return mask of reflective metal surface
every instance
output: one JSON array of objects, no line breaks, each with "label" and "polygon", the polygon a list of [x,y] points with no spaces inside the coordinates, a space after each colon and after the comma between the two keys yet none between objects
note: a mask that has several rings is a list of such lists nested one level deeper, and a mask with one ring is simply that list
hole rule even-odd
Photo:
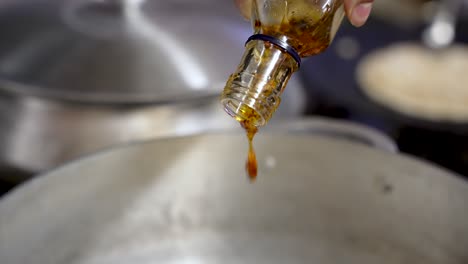
[{"label": "reflective metal surface", "polygon": [[374,129],[351,122],[326,118],[321,118],[316,117],[312,118],[299,118],[287,120],[283,120],[279,122],[274,122],[269,126],[265,130],[277,133],[283,132],[290,135],[295,134],[305,134],[325,137],[340,140],[346,140],[357,144],[361,144],[384,151],[392,152],[394,153],[398,152],[398,148],[394,141],[389,137]]},{"label": "reflective metal surface", "polygon": [[[4,127],[0,132],[0,159],[5,165],[34,174],[50,169],[73,159],[113,145],[154,138],[181,135],[186,135],[206,131],[232,128],[238,125],[222,111],[217,101],[205,100],[198,102],[179,104],[110,107],[105,105],[87,105],[49,101],[33,97],[23,97],[17,98],[0,96],[0,106],[7,110],[0,114],[0,123]],[[0,177],[10,177],[10,175],[1,175]]]},{"label": "reflective metal surface", "polygon": [[[223,3],[213,0],[142,1],[138,0],[6,0],[0,2],[0,32],[0,146],[0,177],[23,178],[50,169],[70,160],[114,145],[152,138],[197,133],[203,131],[237,127],[237,123],[222,112],[218,99],[227,78],[237,64],[243,51],[243,42],[250,34],[250,25],[240,15],[231,0]],[[276,118],[289,118],[300,115],[303,111],[306,100],[301,82],[295,77],[286,88],[282,104]],[[17,170],[24,172],[19,175],[9,172]],[[1,173],[7,167],[9,173]]]},{"label": "reflective metal surface", "polygon": [[[169,104],[128,105],[86,104],[48,100],[33,96],[14,96],[0,93],[0,167],[7,167],[24,172],[0,174],[0,177],[14,179],[28,177],[60,165],[65,162],[96,151],[119,144],[161,137],[186,135],[208,131],[238,128],[238,123],[227,115],[222,109],[217,98]],[[306,103],[302,86],[298,79],[293,79],[285,92],[281,106],[271,123],[298,117],[302,113]]]},{"label": "reflective metal surface", "polygon": [[463,6],[464,0],[441,0],[437,7],[437,10],[434,16],[430,25],[426,29],[423,33],[423,41],[426,46],[436,49],[441,49],[446,48],[454,42],[455,38],[456,27],[459,14],[460,14]]},{"label": "reflective metal surface", "polygon": [[162,102],[218,96],[228,76],[237,64],[243,50],[243,43],[250,33],[250,25],[241,18],[232,1],[221,4],[215,0],[192,1],[188,0],[165,1],[125,0],[4,0],[0,5],[0,36],[0,88],[11,92],[90,102],[132,103],[139,102]]},{"label": "reflective metal surface", "polygon": [[251,185],[245,176],[244,165],[247,143],[243,135],[207,135],[163,140],[131,145],[98,154],[67,165],[35,179],[12,193],[0,202],[0,255],[7,264],[107,263],[361,263],[403,264],[426,263],[462,264],[468,262],[468,221],[468,184],[450,173],[412,159],[341,140],[332,140],[317,136],[266,134],[259,134],[255,141],[260,166],[258,182]]}]

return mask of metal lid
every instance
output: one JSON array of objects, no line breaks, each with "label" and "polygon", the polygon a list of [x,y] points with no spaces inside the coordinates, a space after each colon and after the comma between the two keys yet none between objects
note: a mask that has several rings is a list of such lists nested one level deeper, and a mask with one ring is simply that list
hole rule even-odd
[{"label": "metal lid", "polygon": [[221,3],[217,0],[204,0],[200,1],[184,0],[158,1],[132,0],[9,0],[0,2],[0,33],[2,37],[0,45],[0,88],[9,91],[88,102],[128,103],[163,102],[212,96],[218,96],[227,78],[237,64],[243,51],[242,43],[252,33],[249,24],[243,21],[232,2]]}]

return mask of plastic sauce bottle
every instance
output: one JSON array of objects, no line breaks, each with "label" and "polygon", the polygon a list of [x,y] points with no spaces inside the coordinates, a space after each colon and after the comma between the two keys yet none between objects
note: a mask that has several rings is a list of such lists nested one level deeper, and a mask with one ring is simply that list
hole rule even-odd
[{"label": "plastic sauce bottle", "polygon": [[344,17],[343,0],[253,0],[251,20],[255,33],[247,40],[245,51],[237,70],[229,78],[221,97],[221,102],[226,112],[237,120],[246,129],[249,141],[249,154],[247,164],[247,171],[251,179],[255,179],[257,172],[256,160],[252,145],[253,138],[259,127],[266,125],[280,104],[281,96],[292,74],[300,68],[302,58],[318,54],[325,50],[331,43]]}]

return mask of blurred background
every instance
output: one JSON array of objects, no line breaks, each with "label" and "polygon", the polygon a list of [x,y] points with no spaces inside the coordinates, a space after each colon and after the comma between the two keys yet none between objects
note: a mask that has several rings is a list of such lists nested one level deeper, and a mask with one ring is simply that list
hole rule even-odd
[{"label": "blurred background", "polygon": [[[252,31],[249,23],[241,18],[232,1],[206,0],[5,0],[0,3],[0,142],[0,194],[43,172],[61,165],[68,161],[117,145],[143,140],[236,128],[237,124],[223,112],[217,101],[227,78],[237,65],[243,52],[243,44]],[[468,0],[427,1],[421,0],[376,0],[372,16],[364,27],[357,29],[345,21],[330,48],[324,53],[305,60],[303,66],[287,86],[279,112],[271,122],[308,116],[320,116],[359,123],[379,130],[394,139],[401,152],[418,157],[468,177],[468,48]]]},{"label": "blurred background", "polygon": [[307,61],[300,74],[307,91],[307,97],[314,102],[307,103],[306,115],[321,115],[358,122],[374,127],[391,136],[397,143],[401,152],[413,155],[450,169],[468,177],[468,126],[467,97],[468,85],[466,77],[468,62],[466,44],[468,40],[467,1],[426,1],[406,0],[398,1],[376,0],[374,11],[369,21],[363,28],[357,29],[345,22],[329,51]]}]

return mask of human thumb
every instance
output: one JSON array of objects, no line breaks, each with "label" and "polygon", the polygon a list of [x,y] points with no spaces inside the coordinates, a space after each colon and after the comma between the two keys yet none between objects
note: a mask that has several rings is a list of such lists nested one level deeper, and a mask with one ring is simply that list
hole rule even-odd
[{"label": "human thumb", "polygon": [[347,16],[350,21],[354,26],[359,27],[365,24],[365,23],[369,17],[372,9],[373,0],[345,0],[345,7]]}]

